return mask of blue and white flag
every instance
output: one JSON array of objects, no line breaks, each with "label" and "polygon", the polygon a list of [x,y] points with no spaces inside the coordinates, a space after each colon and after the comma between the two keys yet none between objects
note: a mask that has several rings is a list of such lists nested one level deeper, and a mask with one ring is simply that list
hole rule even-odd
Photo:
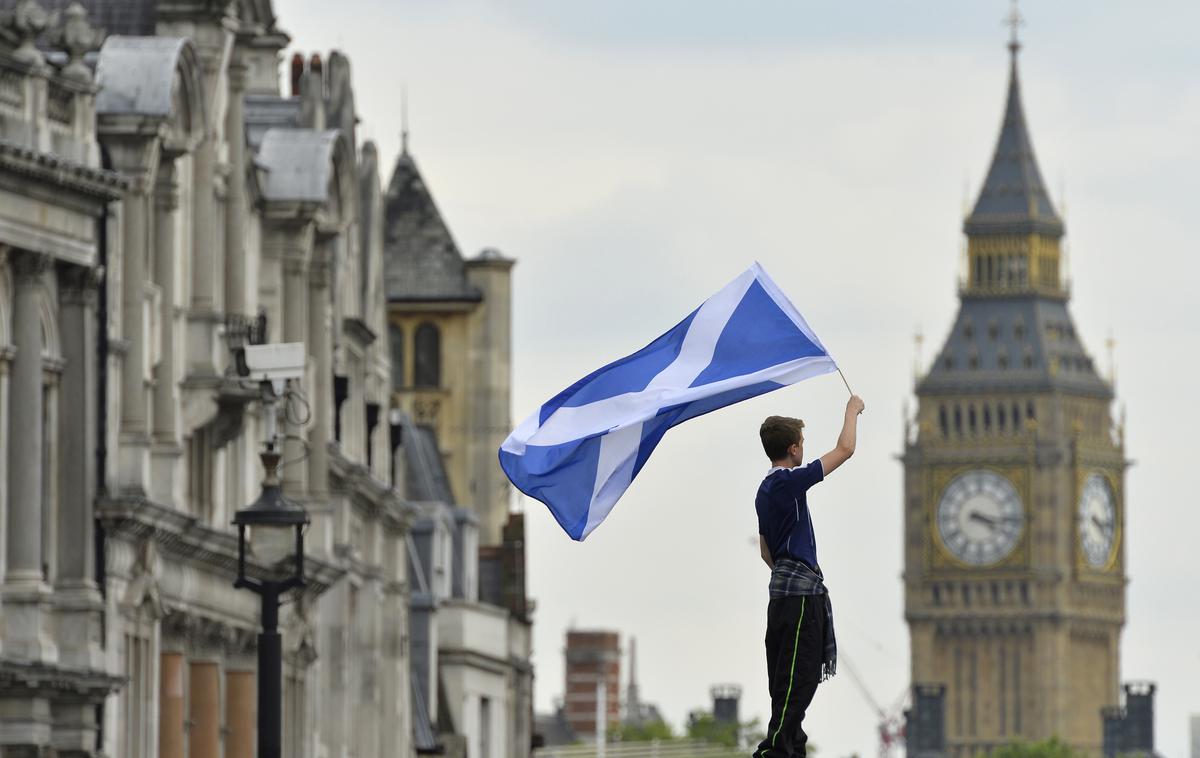
[{"label": "blue and white flag", "polygon": [[514,430],[499,449],[500,465],[518,490],[546,504],[562,528],[575,540],[584,540],[612,510],[668,429],[683,422],[725,406],[837,369],[837,365],[799,312],[757,262],[674,327],[641,350],[593,372],[555,396]]}]

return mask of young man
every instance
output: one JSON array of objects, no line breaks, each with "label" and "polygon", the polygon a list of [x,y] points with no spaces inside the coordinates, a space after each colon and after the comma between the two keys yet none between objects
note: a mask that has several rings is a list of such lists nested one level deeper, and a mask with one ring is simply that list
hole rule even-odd
[{"label": "young man", "polygon": [[767,619],[766,648],[772,711],[766,736],[754,753],[754,758],[789,758],[806,755],[807,736],[800,725],[819,683],[836,673],[836,650],[830,602],[818,561],[813,527],[806,498],[807,491],[843,464],[855,452],[857,418],[866,405],[856,394],[847,403],[842,430],[832,451],[803,466],[803,420],[771,415],[760,427],[760,438],[772,466],[757,492],[756,505],[759,525],[761,557],[772,571]]}]

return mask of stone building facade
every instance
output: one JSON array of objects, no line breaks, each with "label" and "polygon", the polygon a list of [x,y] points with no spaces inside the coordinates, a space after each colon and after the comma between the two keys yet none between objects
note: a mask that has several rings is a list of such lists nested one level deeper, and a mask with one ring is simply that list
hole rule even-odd
[{"label": "stone building facade", "polygon": [[236,348],[247,342],[304,342],[307,373],[289,395],[279,419],[285,438],[284,492],[312,514],[306,540],[308,587],[284,606],[284,753],[289,756],[414,756],[417,708],[409,669],[409,529],[423,513],[394,481],[395,429],[388,422],[392,386],[384,283],[383,206],[375,147],[358,142],[349,60],[339,53],[295,62],[285,93],[276,72],[289,38],[278,26],[270,0],[200,3],[177,0],[0,0],[0,613],[0,755],[245,757],[254,755],[257,596],[232,587],[238,548],[230,517],[257,497],[263,472],[256,456],[264,436],[258,390],[235,374]]},{"label": "stone building facade", "polygon": [[412,663],[417,719],[428,718],[428,729],[417,723],[417,748],[471,756],[529,756],[533,738],[532,604],[526,596],[523,515],[509,512],[511,489],[498,464],[498,448],[509,430],[511,339],[510,273],[514,262],[491,249],[464,260],[408,148],[406,135],[383,200],[385,268],[384,277],[392,371],[391,402],[403,492],[421,511],[412,528],[410,556]]},{"label": "stone building facade", "polygon": [[904,448],[905,606],[911,637],[912,682],[944,686],[946,755],[971,756],[1014,741],[1036,741],[1056,736],[1089,755],[1099,754],[1102,737],[1101,710],[1119,704],[1119,643],[1125,616],[1125,457],[1123,422],[1112,416],[1113,386],[1098,374],[1068,312],[1070,290],[1062,275],[1063,222],[1054,208],[1037,164],[1023,110],[1014,39],[1007,103],[992,163],[978,199],[963,228],[969,242],[958,315],[930,370],[917,382],[919,408]]}]

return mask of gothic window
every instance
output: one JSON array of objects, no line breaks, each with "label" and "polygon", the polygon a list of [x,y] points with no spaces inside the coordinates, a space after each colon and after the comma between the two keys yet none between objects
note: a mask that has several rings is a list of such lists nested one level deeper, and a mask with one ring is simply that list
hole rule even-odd
[{"label": "gothic window", "polygon": [[991,432],[992,419],[991,408],[989,405],[985,405],[982,412],[983,416],[983,428],[985,432]]},{"label": "gothic window", "polygon": [[968,410],[968,427],[971,434],[975,434],[977,430],[977,416],[975,407],[971,406]]},{"label": "gothic window", "polygon": [[1014,431],[1020,431],[1020,415],[1019,406],[1015,403],[1012,404],[1012,423]]},{"label": "gothic window", "polygon": [[954,423],[955,433],[961,436],[963,430],[962,425],[962,414],[961,407],[957,406],[954,409]]},{"label": "gothic window", "polygon": [[939,412],[938,414],[940,431],[943,438],[948,436],[949,432],[948,425],[948,419],[946,407],[944,405],[939,407]]},{"label": "gothic window", "polygon": [[1026,417],[1031,420],[1036,419],[1034,402],[1028,401],[1026,409]]},{"label": "gothic window", "polygon": [[997,408],[997,422],[999,430],[1002,434],[1006,429],[1006,410],[1004,405],[1000,404]]},{"label": "gothic window", "polygon": [[391,364],[392,388],[394,392],[403,389],[405,368],[404,357],[404,333],[401,327],[392,323],[389,327],[389,344]]},{"label": "gothic window", "polygon": [[424,322],[417,327],[415,335],[414,385],[418,387],[438,387],[441,383],[441,347],[440,332],[437,326],[429,322]]},{"label": "gothic window", "polygon": [[1009,364],[1009,359],[1007,353],[1002,352],[997,355],[997,364],[998,368],[1002,370],[1008,368]]}]

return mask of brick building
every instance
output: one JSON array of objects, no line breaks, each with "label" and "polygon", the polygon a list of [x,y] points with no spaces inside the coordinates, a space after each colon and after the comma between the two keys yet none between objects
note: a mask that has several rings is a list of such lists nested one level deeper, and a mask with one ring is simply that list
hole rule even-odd
[{"label": "brick building", "polygon": [[620,719],[620,665],[621,655],[619,632],[598,630],[568,630],[565,653],[566,671],[564,710],[567,721],[576,735],[585,742],[597,732],[598,684],[604,681],[606,696],[605,711],[609,725]]}]

